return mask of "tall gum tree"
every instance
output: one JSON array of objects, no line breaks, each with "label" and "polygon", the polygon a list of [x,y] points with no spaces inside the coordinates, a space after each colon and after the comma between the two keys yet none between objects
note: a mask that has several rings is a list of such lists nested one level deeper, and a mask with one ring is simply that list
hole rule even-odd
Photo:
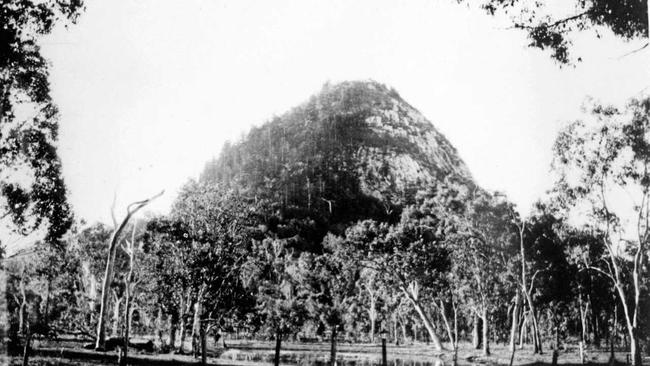
[{"label": "tall gum tree", "polygon": [[59,117],[58,110],[50,95],[49,74],[49,64],[42,55],[38,42],[39,38],[51,32],[56,25],[76,21],[83,8],[82,0],[47,0],[43,1],[26,0],[22,1],[3,1],[0,6],[0,84],[0,219],[10,219],[20,234],[28,234],[40,228],[45,229],[45,243],[56,244],[72,225],[72,213],[66,198],[66,188],[62,176],[61,165],[56,146],[58,135]]},{"label": "tall gum tree", "polygon": [[650,98],[631,100],[624,109],[594,104],[587,109],[589,120],[572,122],[559,134],[554,147],[554,165],[559,174],[555,189],[563,194],[563,202],[569,209],[586,211],[592,224],[596,224],[603,234],[602,238],[605,249],[602,260],[607,264],[606,269],[586,264],[591,270],[599,272],[609,278],[619,298],[630,342],[630,352],[635,366],[641,366],[641,356],[639,346],[639,323],[646,310],[640,306],[640,300],[648,285],[647,270],[648,243],[650,232]]},{"label": "tall gum tree", "polygon": [[[648,33],[649,15],[648,8],[650,1],[646,0],[626,0],[622,1],[606,0],[573,0],[558,2],[548,1],[500,0],[481,0],[477,4],[490,15],[503,14],[509,17],[513,28],[526,32],[530,42],[528,47],[549,51],[551,58],[561,66],[568,65],[574,65],[581,60],[581,56],[572,54],[573,41],[578,33],[589,32],[593,33],[595,37],[600,38],[605,31],[609,31],[618,38],[627,41],[642,41],[629,53],[633,53],[648,48]],[[459,2],[470,2],[465,0],[459,0]]]},{"label": "tall gum tree", "polygon": [[377,271],[395,289],[401,292],[412,305],[428,333],[434,348],[438,351],[444,350],[438,334],[438,330],[425,305],[430,301],[438,301],[434,294],[439,293],[445,279],[444,275],[449,268],[448,251],[443,243],[444,239],[440,225],[442,221],[434,213],[435,202],[430,195],[424,194],[416,204],[405,208],[400,221],[394,225],[368,220],[361,221],[346,230],[345,239],[350,257],[356,257],[362,265]]}]

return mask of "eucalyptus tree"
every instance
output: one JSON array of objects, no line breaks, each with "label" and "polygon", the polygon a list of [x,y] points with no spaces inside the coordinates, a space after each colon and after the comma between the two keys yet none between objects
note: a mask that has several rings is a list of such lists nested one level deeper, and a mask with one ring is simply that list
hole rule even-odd
[{"label": "eucalyptus tree", "polygon": [[409,300],[423,323],[436,350],[442,350],[443,347],[435,325],[423,303],[433,300],[444,284],[444,274],[449,268],[448,250],[443,243],[444,237],[441,219],[435,215],[435,203],[431,195],[425,194],[419,198],[417,204],[404,208],[400,222],[394,225],[368,220],[361,221],[346,230],[345,239],[349,255],[358,260],[362,265],[380,272],[390,286],[399,291]]},{"label": "eucalyptus tree", "polygon": [[191,298],[190,273],[191,268],[188,264],[191,257],[191,239],[188,233],[188,228],[183,222],[167,217],[158,217],[148,220],[144,237],[144,249],[151,254],[152,260],[149,265],[148,270],[153,280],[152,291],[154,302],[160,305],[165,314],[169,319],[169,335],[166,348],[173,352],[176,344],[176,332],[180,333],[180,344],[178,348],[178,353],[183,353],[187,326],[187,318],[190,313],[192,303]]},{"label": "eucalyptus tree", "polygon": [[374,342],[377,331],[376,327],[379,316],[378,311],[382,296],[385,296],[385,287],[381,281],[381,276],[377,271],[371,268],[364,267],[360,271],[356,286],[357,286],[357,294],[358,300],[362,305],[368,318],[369,327],[368,338],[372,344]]},{"label": "eucalyptus tree", "polygon": [[[590,32],[597,38],[601,38],[604,31],[608,30],[619,38],[628,41],[641,39],[648,36],[648,0],[628,0],[622,1],[600,0],[573,0],[564,2],[542,1],[531,2],[520,0],[483,0],[478,3],[490,15],[501,13],[510,16],[513,28],[522,30],[526,32],[530,41],[528,46],[545,50],[550,50],[552,59],[561,65],[573,64],[577,61],[581,61],[580,56],[573,56],[571,50],[573,41],[579,33]],[[647,48],[647,42],[640,48]]]},{"label": "eucalyptus tree", "polygon": [[456,216],[456,231],[449,237],[454,244],[453,257],[452,261],[463,296],[469,300],[469,306],[481,320],[482,330],[483,353],[489,356],[490,324],[490,318],[500,307],[499,300],[512,296],[512,290],[517,288],[518,280],[512,273],[513,263],[512,259],[517,255],[517,248],[515,244],[515,237],[510,213],[511,209],[510,203],[500,197],[484,192],[476,191],[469,193],[467,197],[462,199],[464,204]]},{"label": "eucalyptus tree", "polygon": [[182,222],[187,231],[183,234],[189,239],[180,243],[190,245],[185,251],[187,255],[185,264],[188,268],[189,283],[194,301],[193,346],[196,355],[200,344],[202,363],[206,363],[206,336],[211,330],[222,331],[226,320],[244,314],[248,306],[252,307],[253,301],[250,296],[250,292],[246,290],[241,275],[242,267],[249,257],[251,244],[251,235],[255,234],[257,222],[255,215],[255,209],[248,200],[238,194],[233,190],[214,183],[198,183],[190,180],[183,188],[172,208],[171,218]]},{"label": "eucalyptus tree", "polygon": [[244,265],[241,272],[242,280],[247,289],[254,293],[256,300],[255,309],[260,317],[260,321],[264,332],[275,339],[275,347],[274,364],[279,366],[281,345],[282,341],[285,337],[296,333],[308,317],[308,312],[306,306],[307,294],[300,282],[301,273],[296,248],[301,245],[297,242],[301,240],[298,236],[286,238],[280,238],[275,234],[266,232],[264,238],[252,240],[251,254]]},{"label": "eucalyptus tree", "polygon": [[330,234],[326,236],[323,242],[323,253],[319,255],[307,252],[303,252],[300,257],[300,277],[302,286],[306,287],[308,299],[306,303],[311,316],[315,318],[330,330],[331,348],[331,365],[336,366],[337,336],[343,325],[345,314],[356,298],[356,284],[359,278],[361,267],[349,256],[343,246],[345,245],[343,239]]},{"label": "eucalyptus tree", "polygon": [[101,298],[98,320],[96,338],[95,349],[105,349],[105,327],[109,298],[109,294],[113,283],[115,259],[117,254],[117,248],[122,239],[122,234],[132,217],[140,210],[145,207],[153,200],[162,195],[165,191],[161,191],[160,193],[144,200],[134,202],[127,206],[126,215],[118,225],[113,212],[113,231],[108,245],[108,249],[106,261],[106,266],[102,283]]},{"label": "eucalyptus tree", "polygon": [[605,248],[602,258],[607,269],[585,262],[586,267],[602,274],[608,278],[619,297],[630,342],[630,351],[635,365],[641,365],[641,356],[639,347],[640,321],[646,315],[640,299],[647,294],[648,286],[647,272],[648,242],[650,235],[650,143],[650,99],[632,99],[623,109],[595,104],[589,109],[588,121],[574,121],[561,131],[554,145],[554,164],[559,176],[557,183],[557,191],[562,193],[563,202],[568,208],[588,214],[589,221],[602,233],[602,240]]},{"label": "eucalyptus tree", "polygon": [[25,0],[21,1],[3,1],[0,5],[0,89],[0,170],[0,217],[11,219],[20,233],[25,234],[44,226],[46,243],[55,244],[68,230],[72,224],[72,213],[66,199],[66,187],[62,178],[61,163],[56,150],[59,121],[58,110],[51,97],[49,81],[49,64],[42,54],[38,42],[39,38],[51,32],[55,26],[76,21],[83,8],[83,0],[51,0],[43,1]]}]

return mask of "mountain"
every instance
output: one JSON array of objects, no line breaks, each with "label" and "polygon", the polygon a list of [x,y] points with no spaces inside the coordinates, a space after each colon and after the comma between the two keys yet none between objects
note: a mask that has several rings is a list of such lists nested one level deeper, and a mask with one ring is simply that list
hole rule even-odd
[{"label": "mountain", "polygon": [[321,91],[302,104],[258,127],[253,128],[239,143],[226,143],[219,157],[207,163],[199,180],[210,182],[219,182],[236,187],[255,197],[270,199],[286,212],[297,211],[307,212],[310,216],[323,218],[330,224],[343,224],[365,218],[389,219],[399,214],[400,208],[412,201],[417,191],[449,178],[468,185],[474,185],[471,174],[453,146],[422,114],[402,99],[394,89],[373,81],[351,81],[333,85],[325,84]]}]

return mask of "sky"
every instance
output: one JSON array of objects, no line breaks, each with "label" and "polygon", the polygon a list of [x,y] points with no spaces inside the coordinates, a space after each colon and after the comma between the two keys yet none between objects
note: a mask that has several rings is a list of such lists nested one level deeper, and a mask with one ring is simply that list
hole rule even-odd
[{"label": "sky", "polygon": [[648,50],[621,57],[641,45],[618,40],[606,33],[600,40],[590,33],[576,39],[574,50],[584,60],[575,67],[559,68],[545,52],[526,47],[526,35],[508,28],[508,22],[451,0],[211,1],[86,1],[86,9],[75,26],[61,27],[41,41],[43,54],[50,60],[52,95],[61,110],[59,150],[72,205],[78,218],[109,223],[111,203],[116,196],[116,216],[123,216],[127,204],[165,190],[165,194],[148,208],[155,213],[166,213],[179,188],[190,178],[197,178],[206,162],[219,154],[223,142],[237,140],[252,128],[306,100],[327,81],[370,79],[393,86],[408,103],[418,109],[451,141],[481,187],[504,192],[524,215],[552,184],[550,169],[552,143],[561,125],[580,117],[580,108],[588,95],[605,103],[620,104],[647,91],[650,81]]}]

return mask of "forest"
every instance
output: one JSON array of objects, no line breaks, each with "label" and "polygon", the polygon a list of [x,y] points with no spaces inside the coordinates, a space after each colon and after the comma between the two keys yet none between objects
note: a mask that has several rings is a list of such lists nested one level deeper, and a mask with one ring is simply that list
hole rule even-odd
[{"label": "forest", "polygon": [[[66,340],[90,354],[116,354],[115,363],[128,364],[143,354],[178,354],[205,365],[220,353],[246,341],[269,344],[275,365],[282,363],[283,346],[299,344],[325,344],[328,363],[334,366],[344,345],[391,345],[391,350],[420,345],[447,364],[522,364],[519,353],[533,354],[556,366],[565,356],[580,364],[625,362],[638,366],[647,363],[650,346],[650,138],[650,98],[634,96],[622,107],[593,102],[585,106],[582,119],[566,123],[554,139],[552,169],[556,184],[534,204],[532,212],[523,215],[504,193],[482,189],[474,180],[450,142],[392,89],[376,82],[327,83],[305,103],[249,131],[242,139],[224,145],[218,158],[208,161],[199,179],[189,179],[175,197],[169,214],[143,214],[150,203],[171,192],[159,192],[122,208],[110,206],[113,224],[89,223],[75,216],[67,201],[56,144],[58,111],[49,94],[47,66],[34,40],[58,22],[74,23],[84,10],[78,1],[2,3],[0,36],[1,124],[0,166],[28,168],[35,182],[27,189],[3,174],[1,214],[25,234],[46,226],[45,234],[31,246],[9,255],[0,250],[4,288],[3,350],[12,358],[10,364],[28,364],[40,348]],[[613,17],[611,1],[582,1],[584,16],[539,24],[515,23],[513,28],[530,33],[531,47],[547,50],[554,61],[565,66],[573,61],[565,36],[602,25],[627,38],[644,37],[649,27],[634,1],[624,2]],[[35,105],[40,113],[26,124],[17,121],[18,105],[26,101]],[[507,2],[493,0],[484,5],[488,14],[515,11]],[[413,162],[417,169],[405,170],[403,161]],[[36,29],[31,40],[24,29]]]}]

